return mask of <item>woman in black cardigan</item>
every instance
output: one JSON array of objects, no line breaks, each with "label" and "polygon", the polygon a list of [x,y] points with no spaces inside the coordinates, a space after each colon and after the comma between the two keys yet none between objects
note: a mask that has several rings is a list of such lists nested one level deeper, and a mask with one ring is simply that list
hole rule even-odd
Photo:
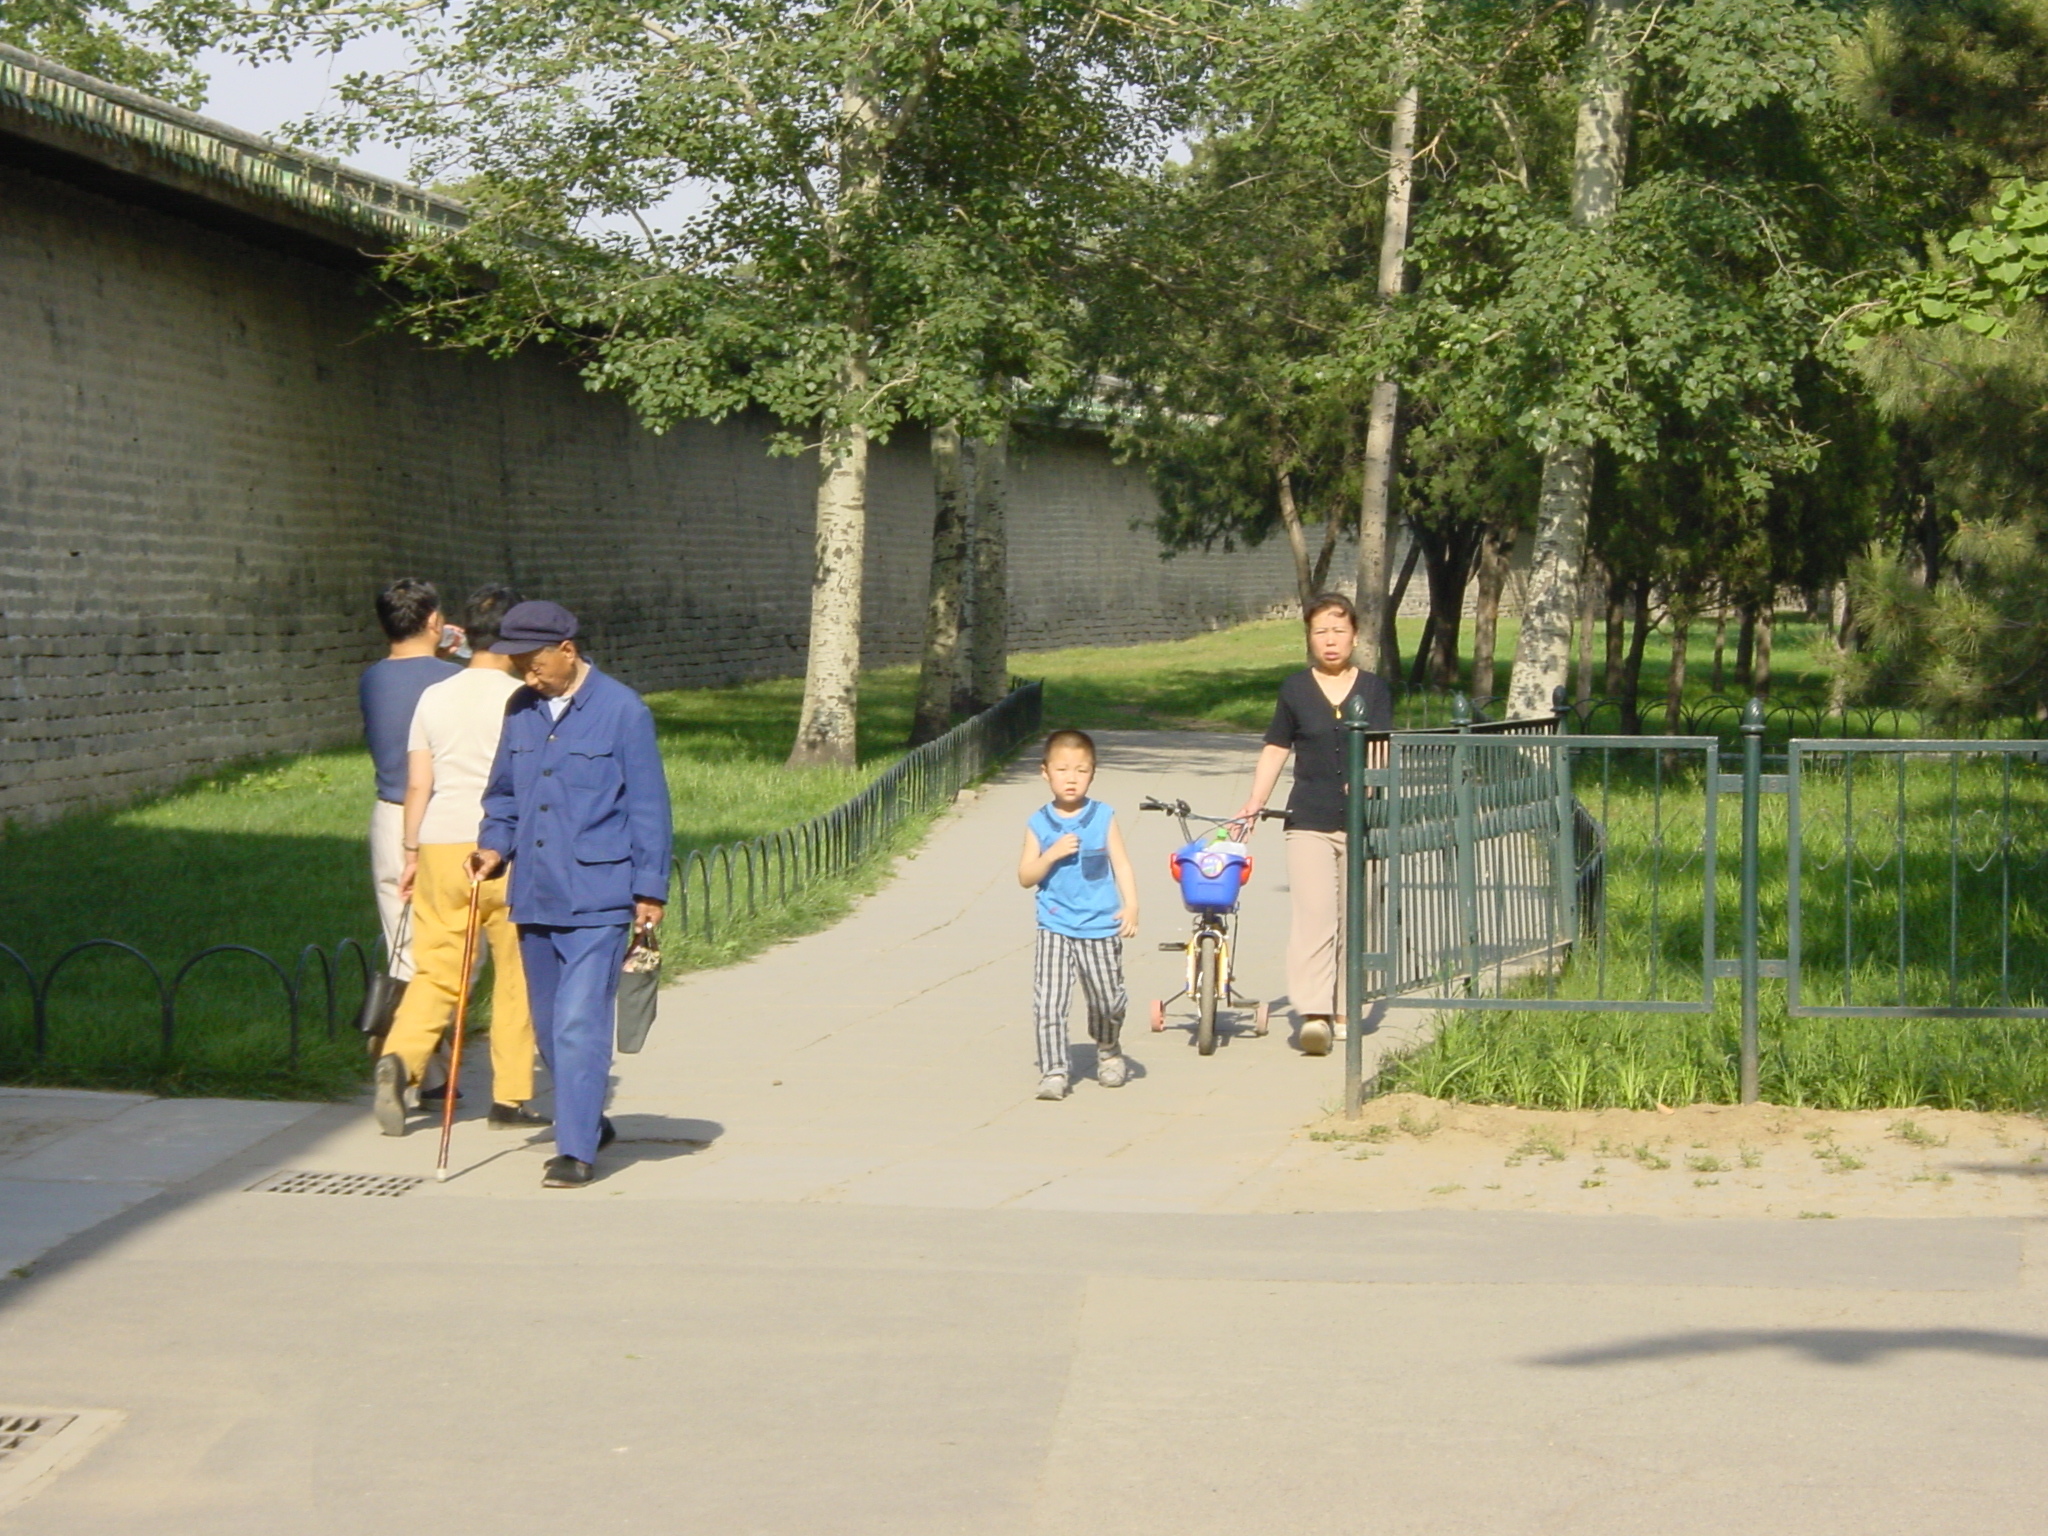
[{"label": "woman in black cardigan", "polygon": [[1286,975],[1290,1002],[1300,1019],[1299,1043],[1305,1055],[1327,1055],[1336,1036],[1337,980],[1344,901],[1346,794],[1343,733],[1338,723],[1349,699],[1362,697],[1371,731],[1392,729],[1392,695],[1385,682],[1353,664],[1359,619],[1351,600],[1335,593],[1313,598],[1305,614],[1311,667],[1285,679],[1255,772],[1251,793],[1240,813],[1248,833],[1273,792],[1290,753],[1295,761],[1293,784],[1287,805],[1285,843],[1292,908]]}]

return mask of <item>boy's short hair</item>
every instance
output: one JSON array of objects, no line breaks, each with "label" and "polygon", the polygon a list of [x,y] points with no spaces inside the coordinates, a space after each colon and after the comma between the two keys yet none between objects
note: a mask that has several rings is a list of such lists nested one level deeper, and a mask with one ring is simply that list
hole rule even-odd
[{"label": "boy's short hair", "polygon": [[1079,729],[1064,728],[1055,730],[1047,736],[1042,750],[1041,763],[1047,762],[1055,750],[1062,747],[1074,747],[1085,751],[1092,763],[1097,760],[1097,750],[1092,737]]},{"label": "boy's short hair", "polygon": [[394,581],[379,593],[376,600],[376,609],[380,625],[389,639],[395,642],[413,638],[425,630],[431,617],[441,606],[440,594],[430,582],[408,577]]},{"label": "boy's short hair", "polygon": [[464,607],[464,629],[469,646],[476,651],[483,651],[501,639],[501,622],[506,612],[521,601],[517,592],[508,586],[493,584],[481,587],[469,594]]}]

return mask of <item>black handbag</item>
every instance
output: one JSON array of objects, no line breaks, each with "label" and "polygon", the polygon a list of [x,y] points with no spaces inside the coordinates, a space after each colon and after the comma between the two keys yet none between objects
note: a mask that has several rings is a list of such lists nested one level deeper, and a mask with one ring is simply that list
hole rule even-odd
[{"label": "black handbag", "polygon": [[374,1058],[381,1055],[384,1042],[392,1026],[396,1012],[407,990],[408,982],[392,974],[398,955],[404,952],[409,937],[410,903],[403,909],[397,931],[395,945],[385,968],[367,976],[363,999],[356,1020],[356,1027],[365,1037],[370,1055]]},{"label": "black handbag", "polygon": [[654,929],[636,929],[622,967],[616,999],[616,1049],[621,1054],[634,1054],[642,1049],[655,1017],[660,981],[661,960],[658,936]]}]

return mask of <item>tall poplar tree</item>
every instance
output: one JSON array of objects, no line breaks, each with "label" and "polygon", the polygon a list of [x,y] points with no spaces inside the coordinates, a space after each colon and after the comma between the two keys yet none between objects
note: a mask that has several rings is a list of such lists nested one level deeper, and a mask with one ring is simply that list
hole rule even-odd
[{"label": "tall poplar tree", "polygon": [[424,239],[394,262],[411,326],[434,339],[501,352],[544,342],[576,355],[591,386],[621,393],[650,427],[764,407],[783,423],[782,451],[815,451],[819,465],[806,687],[791,764],[852,764],[855,754],[869,451],[902,422],[954,423],[971,436],[997,432],[1010,410],[999,379],[1057,388],[1068,372],[1058,287],[1098,179],[1158,152],[1177,55],[1146,27],[1086,0],[827,0],[476,0],[451,10],[404,0],[279,0],[261,11],[230,10],[227,0],[164,0],[192,17],[224,23],[229,44],[257,56],[336,47],[369,32],[395,33],[411,51],[409,68],[347,78],[340,111],[304,132],[346,151],[367,134],[412,145],[419,177],[458,183],[472,216],[466,229]]}]

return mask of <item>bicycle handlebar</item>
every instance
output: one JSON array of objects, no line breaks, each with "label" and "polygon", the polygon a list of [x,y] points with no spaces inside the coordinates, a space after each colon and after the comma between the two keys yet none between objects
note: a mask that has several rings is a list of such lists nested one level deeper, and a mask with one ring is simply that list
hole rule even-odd
[{"label": "bicycle handlebar", "polygon": [[[1148,796],[1140,802],[1138,809],[1142,811],[1156,811],[1195,821],[1219,825],[1236,823],[1252,819],[1240,816],[1222,817],[1209,816],[1194,812],[1184,799],[1167,802]],[[1283,810],[1262,809],[1257,815],[1257,819],[1276,820],[1285,820],[1288,813]]]}]

